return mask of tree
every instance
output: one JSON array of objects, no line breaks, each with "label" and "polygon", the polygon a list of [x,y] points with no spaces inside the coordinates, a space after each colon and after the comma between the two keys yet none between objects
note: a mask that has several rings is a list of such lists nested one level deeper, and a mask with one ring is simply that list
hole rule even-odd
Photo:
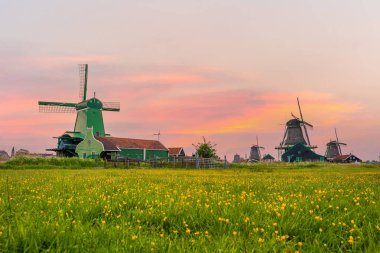
[{"label": "tree", "polygon": [[217,154],[216,153],[216,149],[214,148],[216,145],[217,144],[213,144],[209,141],[206,141],[206,139],[203,135],[203,141],[202,143],[194,144],[193,145],[196,149],[196,155],[197,153],[199,157],[206,158],[218,158]]}]

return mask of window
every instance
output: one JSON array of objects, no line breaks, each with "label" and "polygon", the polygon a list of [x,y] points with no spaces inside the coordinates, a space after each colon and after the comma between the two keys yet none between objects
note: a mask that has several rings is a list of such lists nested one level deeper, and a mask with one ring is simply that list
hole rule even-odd
[{"label": "window", "polygon": [[92,152],[92,158],[95,158],[96,156],[95,152]]},{"label": "window", "polygon": [[83,153],[83,158],[86,158],[86,153]]}]

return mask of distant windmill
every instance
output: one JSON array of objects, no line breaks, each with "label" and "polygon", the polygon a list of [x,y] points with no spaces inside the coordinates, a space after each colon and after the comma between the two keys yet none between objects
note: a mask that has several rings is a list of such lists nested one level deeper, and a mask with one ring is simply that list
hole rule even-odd
[{"label": "distant windmill", "polygon": [[252,162],[259,162],[261,159],[261,154],[260,149],[264,149],[264,147],[259,146],[258,138],[256,135],[256,145],[254,145],[251,147],[250,156],[249,160]]},{"label": "distant windmill", "polygon": [[102,111],[111,111],[116,112],[120,111],[120,106],[119,102],[101,102],[99,99],[95,98],[95,92],[93,98],[87,99],[88,64],[79,64],[80,86],[79,96],[80,100],[78,103],[56,102],[49,102],[39,101],[39,111],[45,113],[77,113],[76,122],[75,121],[74,131],[68,131],[58,138],[58,147],[55,149],[48,149],[52,151],[56,151],[58,156],[76,156],[75,149],[77,144],[84,139],[87,129],[92,127],[94,136],[105,136],[107,135],[105,131]]},{"label": "distant windmill", "polygon": [[[318,147],[316,146],[312,146],[310,142],[310,139],[308,134],[307,127],[311,128],[311,130],[314,126],[304,120],[299,100],[297,97],[297,101],[300,115],[301,118],[299,118],[292,113],[290,114],[293,118],[286,123],[285,132],[283,138],[283,139],[280,144],[276,149],[281,150],[285,150],[285,151],[297,144],[302,144],[306,146],[311,149],[314,149]],[[306,141],[305,139],[306,136]]]},{"label": "distant windmill", "polygon": [[328,160],[330,160],[338,156],[340,156],[342,155],[341,146],[342,145],[346,146],[347,144],[339,141],[337,131],[335,127],[335,132],[336,140],[331,141],[326,144],[327,146],[326,153],[325,155]]}]

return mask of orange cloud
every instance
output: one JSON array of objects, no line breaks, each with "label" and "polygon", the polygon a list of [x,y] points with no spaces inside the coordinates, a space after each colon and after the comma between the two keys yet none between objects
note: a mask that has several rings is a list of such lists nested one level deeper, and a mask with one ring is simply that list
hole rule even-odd
[{"label": "orange cloud", "polygon": [[[361,105],[340,99],[328,92],[303,91],[299,92],[271,92],[246,88],[230,88],[233,84],[242,82],[241,78],[218,70],[203,68],[169,68],[165,69],[143,68],[124,73],[91,73],[89,89],[97,91],[97,97],[105,101],[121,101],[121,109],[119,113],[104,113],[106,131],[115,136],[141,138],[154,138],[153,134],[161,128],[163,142],[168,145],[178,145],[189,147],[200,139],[202,135],[210,136],[219,142],[218,149],[223,153],[235,152],[250,145],[255,135],[266,136],[261,139],[263,143],[270,147],[277,145],[282,137],[284,125],[291,117],[290,113],[299,114],[296,97],[300,97],[305,120],[316,126],[310,138],[321,146],[331,137],[330,130],[337,126],[343,125],[353,132],[363,129],[368,133],[378,121],[369,114],[361,115],[363,109]],[[6,140],[2,139],[3,143],[12,143],[16,140],[30,138],[32,147],[41,151],[56,144],[51,138],[73,128],[76,115],[52,114],[38,114],[37,101],[45,99],[56,101],[74,101],[77,97],[77,87],[74,81],[76,77],[58,79],[58,85],[52,85],[51,81],[55,74],[45,79],[31,78],[27,76],[20,79],[15,74],[8,83],[12,83],[0,102],[1,108],[7,108],[0,111],[2,119],[2,130],[8,134]],[[21,82],[28,80],[30,87]],[[355,119],[362,119],[359,125]],[[103,60],[94,56],[94,60]],[[364,138],[370,138],[364,134]]]},{"label": "orange cloud", "polygon": [[[148,120],[152,122],[162,120],[166,120],[171,121],[171,117],[176,118],[175,125],[170,125],[170,131],[174,133],[191,134],[205,134],[237,132],[258,131],[274,131],[281,124],[285,124],[287,120],[291,118],[290,113],[298,114],[298,109],[296,99],[297,96],[302,95],[303,107],[305,119],[311,123],[317,122],[321,119],[326,119],[345,117],[350,114],[361,110],[358,105],[345,102],[339,102],[334,97],[329,94],[305,93],[280,93],[268,95],[262,94],[256,94],[248,90],[231,90],[217,93],[198,94],[198,95],[165,100],[152,103],[151,106],[156,112]],[[329,123],[325,120],[324,124]]]}]

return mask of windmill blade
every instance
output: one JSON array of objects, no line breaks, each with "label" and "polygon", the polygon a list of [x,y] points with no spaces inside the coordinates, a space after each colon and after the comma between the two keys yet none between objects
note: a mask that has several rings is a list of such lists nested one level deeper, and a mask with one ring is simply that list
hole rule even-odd
[{"label": "windmill blade", "polygon": [[258,147],[261,149],[266,149],[264,147],[260,146]]},{"label": "windmill blade", "polygon": [[87,90],[88,69],[88,64],[79,64],[79,72],[80,84],[79,97],[80,101],[84,101],[86,100]]},{"label": "windmill blade", "polygon": [[116,112],[120,111],[120,103],[118,102],[102,102],[103,106],[102,110],[107,111],[116,111]]},{"label": "windmill blade", "polygon": [[292,113],[291,112],[291,116],[296,119],[300,121],[301,121],[299,118]]},{"label": "windmill blade", "polygon": [[288,129],[289,128],[285,127],[285,130],[282,142],[281,141],[280,146],[284,146],[284,142],[287,135]]},{"label": "windmill blade", "polygon": [[[302,122],[304,123],[303,125],[304,129],[307,139],[308,145],[311,146],[309,137],[305,123],[305,121],[304,121],[302,112],[298,96],[297,99],[297,101],[300,114]],[[309,124],[308,122],[307,124]]]},{"label": "windmill blade", "polygon": [[44,113],[75,113],[76,111],[76,107],[75,109],[76,104],[75,103],[71,103],[53,102],[48,102],[40,101],[38,102],[39,106],[39,112]]},{"label": "windmill blade", "polygon": [[342,155],[341,148],[339,142],[338,136],[336,128],[334,128],[336,137],[336,143],[337,143],[340,155]]},{"label": "windmill blade", "polygon": [[302,121],[300,122],[310,127],[311,128],[313,128],[313,125],[305,121]]}]

